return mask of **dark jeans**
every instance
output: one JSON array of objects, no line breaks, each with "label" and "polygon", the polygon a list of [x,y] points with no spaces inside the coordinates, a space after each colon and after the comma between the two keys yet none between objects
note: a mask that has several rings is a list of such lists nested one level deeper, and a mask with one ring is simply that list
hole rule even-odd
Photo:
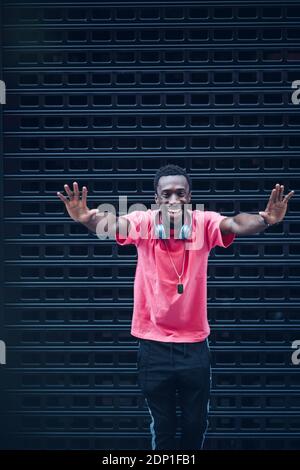
[{"label": "dark jeans", "polygon": [[211,362],[208,340],[194,343],[173,343],[139,339],[138,362],[138,382],[145,399],[152,420],[150,427],[152,438],[152,450],[172,450],[177,449],[175,439],[177,421],[176,412],[176,395],[178,391],[179,404],[181,409],[181,435],[180,450],[198,450],[202,449],[208,422],[207,420],[211,382]]}]

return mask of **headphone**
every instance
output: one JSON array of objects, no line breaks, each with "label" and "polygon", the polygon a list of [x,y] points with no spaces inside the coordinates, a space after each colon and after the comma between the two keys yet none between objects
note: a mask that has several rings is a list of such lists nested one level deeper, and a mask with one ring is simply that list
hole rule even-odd
[{"label": "headphone", "polygon": [[[160,211],[159,209],[155,215],[154,223],[155,227],[155,234],[156,238],[162,239],[166,239],[167,237],[165,230],[164,225],[159,223],[157,225],[156,221],[158,214],[159,216]],[[190,238],[190,237],[192,230],[192,218],[188,212],[187,212],[191,220],[190,225],[185,224],[181,227],[179,235],[179,239],[185,240]]]}]

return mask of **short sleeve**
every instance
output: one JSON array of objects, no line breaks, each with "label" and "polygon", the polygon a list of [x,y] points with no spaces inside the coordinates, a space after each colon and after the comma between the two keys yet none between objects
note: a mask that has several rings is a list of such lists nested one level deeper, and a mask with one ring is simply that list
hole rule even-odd
[{"label": "short sleeve", "polygon": [[129,233],[125,234],[120,233],[116,232],[116,242],[121,245],[126,245],[131,244],[138,245],[142,238],[147,238],[148,234],[148,220],[147,211],[134,211],[128,214],[120,216],[126,219],[130,222],[130,228]]},{"label": "short sleeve", "polygon": [[209,251],[216,246],[221,246],[219,247],[227,248],[234,240],[236,235],[231,233],[227,234],[222,234],[220,227],[220,222],[227,217],[213,211],[205,211],[204,214],[206,239]]}]

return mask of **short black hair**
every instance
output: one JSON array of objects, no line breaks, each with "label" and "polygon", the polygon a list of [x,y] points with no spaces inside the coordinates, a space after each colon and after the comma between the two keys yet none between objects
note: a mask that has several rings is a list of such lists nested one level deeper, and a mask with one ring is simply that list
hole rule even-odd
[{"label": "short black hair", "polygon": [[186,171],[186,170],[182,168],[179,166],[172,164],[168,164],[164,166],[159,168],[156,173],[154,179],[154,189],[157,194],[157,189],[158,183],[160,178],[164,176],[175,175],[182,175],[187,179],[189,187],[189,191],[193,190],[192,189],[192,182],[190,177]]}]

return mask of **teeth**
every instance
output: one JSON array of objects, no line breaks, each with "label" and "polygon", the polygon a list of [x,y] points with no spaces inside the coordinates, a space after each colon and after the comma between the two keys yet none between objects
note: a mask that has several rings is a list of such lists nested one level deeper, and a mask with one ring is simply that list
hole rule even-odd
[{"label": "teeth", "polygon": [[168,209],[168,212],[173,214],[181,212],[181,209],[173,210],[172,209]]}]

